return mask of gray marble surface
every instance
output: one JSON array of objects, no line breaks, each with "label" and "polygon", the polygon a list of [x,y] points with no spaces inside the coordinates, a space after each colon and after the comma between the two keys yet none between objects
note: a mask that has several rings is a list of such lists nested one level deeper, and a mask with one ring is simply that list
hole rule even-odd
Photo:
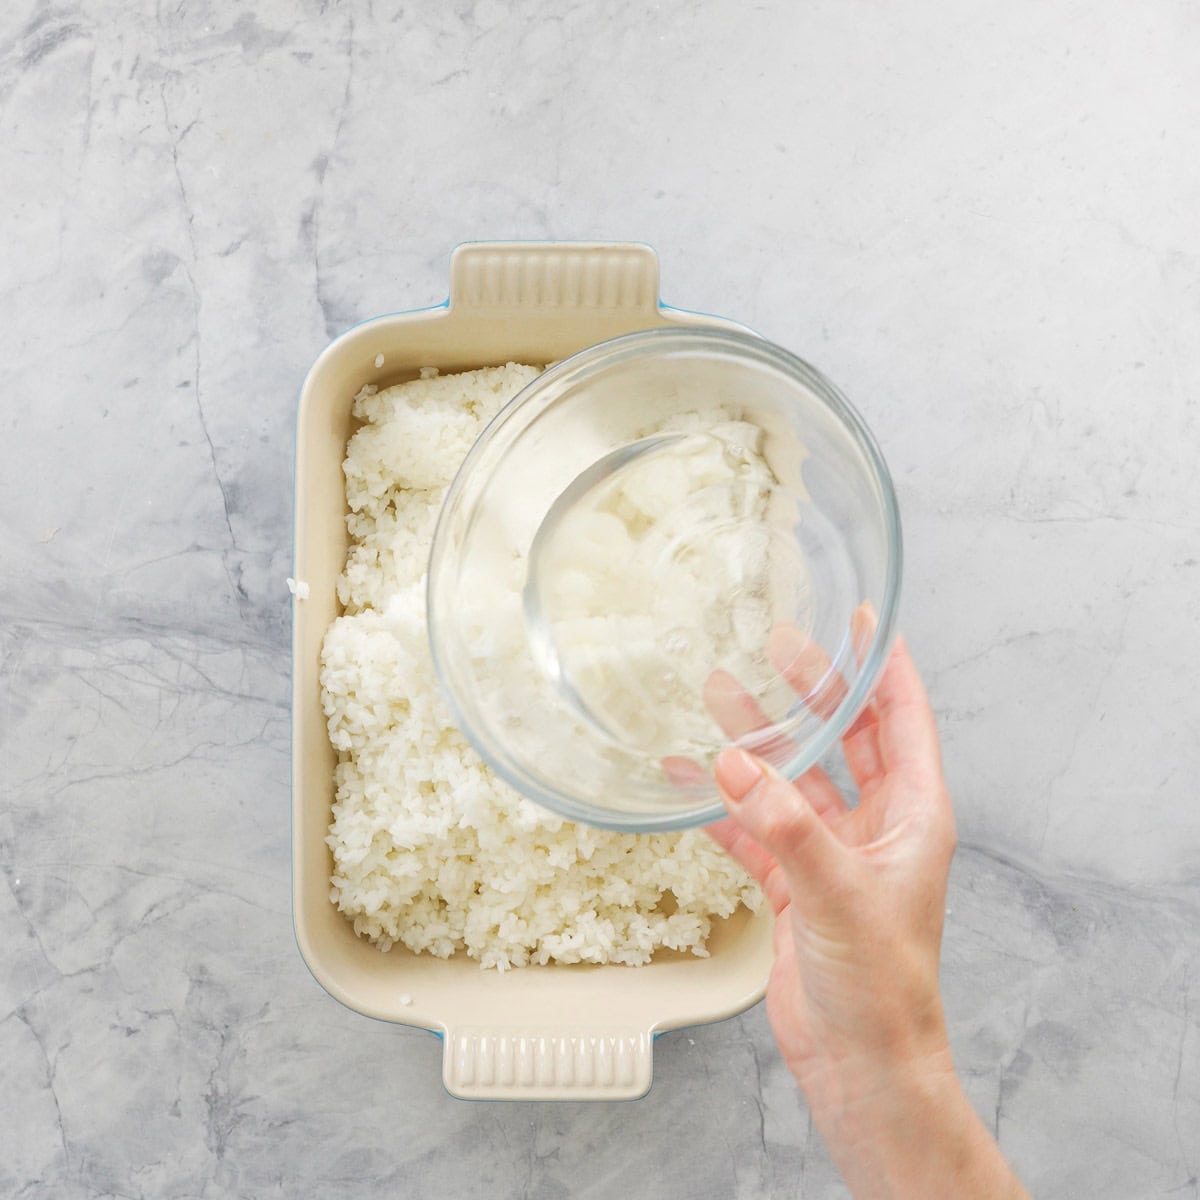
[{"label": "gray marble surface", "polygon": [[776,1054],[762,1012],[660,1039],[651,1096],[626,1106],[470,1105],[442,1093],[436,1039],[355,1016],[322,993],[299,961],[289,919],[288,651],[292,442],[297,385],[325,341],[360,318],[443,299],[449,249],[468,238],[632,238],[659,248],[667,300],[745,321],[818,363],[854,397],[883,442],[902,494],[909,554],[904,620],[938,706],[961,827],[943,966],[956,1055],[975,1102],[1038,1197],[1200,1197],[1200,694],[1200,409],[1200,20],[1191,0],[969,0],[555,4],[518,0],[432,2],[13,0],[0,8],[0,1087],[0,1195],[7,1197],[833,1197],[845,1195]]}]

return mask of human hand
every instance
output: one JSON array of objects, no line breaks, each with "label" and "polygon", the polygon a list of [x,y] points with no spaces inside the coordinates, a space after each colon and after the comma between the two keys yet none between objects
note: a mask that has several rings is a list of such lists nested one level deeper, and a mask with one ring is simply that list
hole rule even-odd
[{"label": "human hand", "polygon": [[[716,762],[716,777],[731,816],[708,828],[713,837],[759,880],[775,914],[775,962],[767,990],[767,1014],[783,1056],[809,1101],[815,1121],[856,1197],[1016,1197],[1026,1195],[964,1097],[954,1071],[941,1003],[938,970],[948,872],[955,845],[955,823],[942,772],[936,724],[915,665],[903,640],[897,639],[872,700],[843,737],[843,750],[860,802],[851,809],[826,773],[816,766],[792,784],[743,749],[727,749]],[[778,668],[802,691],[829,661],[796,631],[777,631],[770,650]],[[746,732],[747,709],[728,705],[717,714],[731,735]]]}]

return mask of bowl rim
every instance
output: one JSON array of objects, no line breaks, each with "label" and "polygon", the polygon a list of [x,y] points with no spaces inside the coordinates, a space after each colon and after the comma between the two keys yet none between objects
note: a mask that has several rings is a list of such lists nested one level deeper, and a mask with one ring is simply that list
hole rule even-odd
[{"label": "bowl rim", "polygon": [[[779,770],[789,778],[797,778],[817,763],[850,726],[867,703],[889,654],[895,636],[903,569],[903,544],[901,518],[893,480],[876,438],[856,408],[836,384],[797,354],[749,330],[700,325],[659,327],[624,334],[593,344],[555,363],[525,387],[488,423],[465,457],[446,492],[433,533],[426,582],[427,640],[439,686],[459,729],[487,764],[522,795],[563,817],[611,830],[641,833],[667,832],[715,822],[727,814],[719,798],[697,805],[652,813],[602,808],[540,785],[478,732],[452,686],[442,638],[444,622],[439,618],[438,589],[446,568],[448,529],[462,505],[474,466],[533,398],[583,372],[593,372],[628,358],[705,346],[718,346],[799,379],[834,414],[862,453],[881,497],[888,557],[883,593],[872,638],[857,675],[829,720]],[[760,734],[734,740],[752,749]]]}]

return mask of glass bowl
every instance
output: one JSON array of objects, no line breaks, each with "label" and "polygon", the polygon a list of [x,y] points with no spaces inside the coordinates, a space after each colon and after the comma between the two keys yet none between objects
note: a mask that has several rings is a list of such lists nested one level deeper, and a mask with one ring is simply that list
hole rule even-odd
[{"label": "glass bowl", "polygon": [[502,411],[474,444],[446,495],[430,553],[427,606],[430,647],[440,682],[464,734],[499,775],[529,798],[566,817],[607,828],[649,832],[717,820],[725,811],[710,768],[721,748],[735,740],[794,778],[818,760],[864,706],[889,649],[898,599],[902,554],[899,515],[889,473],[869,429],[836,387],[795,355],[754,335],[714,328],[662,329],[621,336],[586,349],[549,368]]}]

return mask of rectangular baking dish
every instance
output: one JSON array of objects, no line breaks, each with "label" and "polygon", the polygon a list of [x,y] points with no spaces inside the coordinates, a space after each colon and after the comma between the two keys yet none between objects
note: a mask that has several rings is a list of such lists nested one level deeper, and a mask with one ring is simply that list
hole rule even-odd
[{"label": "rectangular baking dish", "polygon": [[650,247],[637,244],[549,243],[479,243],[460,246],[451,258],[449,301],[435,308],[380,317],[355,327],[328,345],[307,374],[299,402],[295,482],[295,576],[309,585],[307,598],[293,600],[292,789],[294,927],[301,954],[317,981],[336,999],[364,1015],[434,1031],[443,1038],[443,1081],[450,1094],[467,1099],[629,1099],[643,1095],[651,1085],[653,1037],[661,1031],[731,1017],[763,996],[771,962],[771,917],[742,911],[714,928],[708,958],[663,952],[648,966],[544,966],[496,973],[461,954],[445,961],[396,947],[385,954],[357,935],[330,901],[331,854],[325,842],[333,799],[335,755],[329,744],[320,700],[319,657],[324,630],[340,611],[334,588],[347,552],[342,462],[352,426],[351,400],[365,383],[387,386],[416,376],[425,365],[449,372],[514,362],[546,363],[618,334],[664,325],[732,323],[665,307],[659,302],[657,257]]}]

